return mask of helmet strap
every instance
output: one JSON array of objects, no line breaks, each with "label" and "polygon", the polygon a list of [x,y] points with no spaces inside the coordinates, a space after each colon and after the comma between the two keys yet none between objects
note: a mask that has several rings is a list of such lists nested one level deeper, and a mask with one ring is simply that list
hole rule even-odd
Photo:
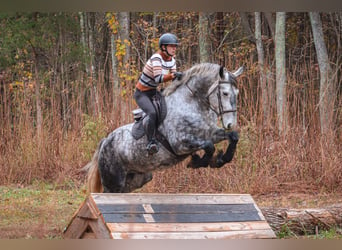
[{"label": "helmet strap", "polygon": [[[168,53],[167,49],[167,45],[162,45],[161,48],[162,52],[166,52],[166,53],[168,56],[172,57],[172,55]],[[165,46],[165,49],[163,49],[163,46]]]}]

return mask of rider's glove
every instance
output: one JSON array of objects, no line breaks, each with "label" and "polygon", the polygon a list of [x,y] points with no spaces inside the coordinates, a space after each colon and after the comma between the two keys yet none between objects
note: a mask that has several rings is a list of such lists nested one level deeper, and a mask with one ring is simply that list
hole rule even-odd
[{"label": "rider's glove", "polygon": [[181,80],[181,79],[183,75],[183,73],[181,72],[177,72],[173,73],[174,75],[174,79],[172,80],[178,79],[176,80]]}]

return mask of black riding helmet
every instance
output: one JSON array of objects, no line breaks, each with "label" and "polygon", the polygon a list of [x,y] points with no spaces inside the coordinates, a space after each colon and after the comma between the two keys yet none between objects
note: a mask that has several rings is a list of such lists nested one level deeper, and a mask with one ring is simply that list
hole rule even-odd
[{"label": "black riding helmet", "polygon": [[174,34],[168,33],[166,33],[162,35],[159,40],[159,47],[163,52],[162,45],[179,45],[178,39]]}]

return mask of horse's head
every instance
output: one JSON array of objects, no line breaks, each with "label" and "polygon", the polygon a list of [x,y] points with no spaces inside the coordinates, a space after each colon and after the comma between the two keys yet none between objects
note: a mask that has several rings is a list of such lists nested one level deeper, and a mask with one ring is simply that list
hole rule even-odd
[{"label": "horse's head", "polygon": [[219,73],[220,77],[217,81],[212,84],[207,93],[207,96],[211,109],[220,117],[222,125],[224,128],[229,130],[234,128],[237,124],[237,100],[238,90],[237,85],[236,78],[241,75],[243,71],[243,67],[241,67],[236,71],[232,73],[228,71],[222,66]]},{"label": "horse's head", "polygon": [[183,91],[184,88],[178,88],[181,86],[185,87],[185,91],[195,98],[207,111],[209,109],[215,112],[217,116],[221,119],[222,126],[226,129],[233,129],[237,122],[237,110],[236,103],[238,92],[236,82],[236,78],[243,73],[243,67],[241,67],[236,71],[232,73],[219,65],[210,63],[203,63],[195,65],[184,73],[184,75],[180,81],[176,81],[164,91],[165,96],[170,95],[177,91]]}]

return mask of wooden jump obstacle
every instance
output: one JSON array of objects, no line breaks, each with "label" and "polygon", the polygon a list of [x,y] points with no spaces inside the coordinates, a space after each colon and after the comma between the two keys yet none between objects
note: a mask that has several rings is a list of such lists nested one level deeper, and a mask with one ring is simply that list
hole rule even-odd
[{"label": "wooden jump obstacle", "polygon": [[118,239],[219,239],[266,238],[275,238],[275,235],[259,209],[250,195],[246,194],[148,194],[133,193],[125,194],[104,194],[92,193],[81,205],[64,231],[64,238],[80,239],[85,238]]}]

